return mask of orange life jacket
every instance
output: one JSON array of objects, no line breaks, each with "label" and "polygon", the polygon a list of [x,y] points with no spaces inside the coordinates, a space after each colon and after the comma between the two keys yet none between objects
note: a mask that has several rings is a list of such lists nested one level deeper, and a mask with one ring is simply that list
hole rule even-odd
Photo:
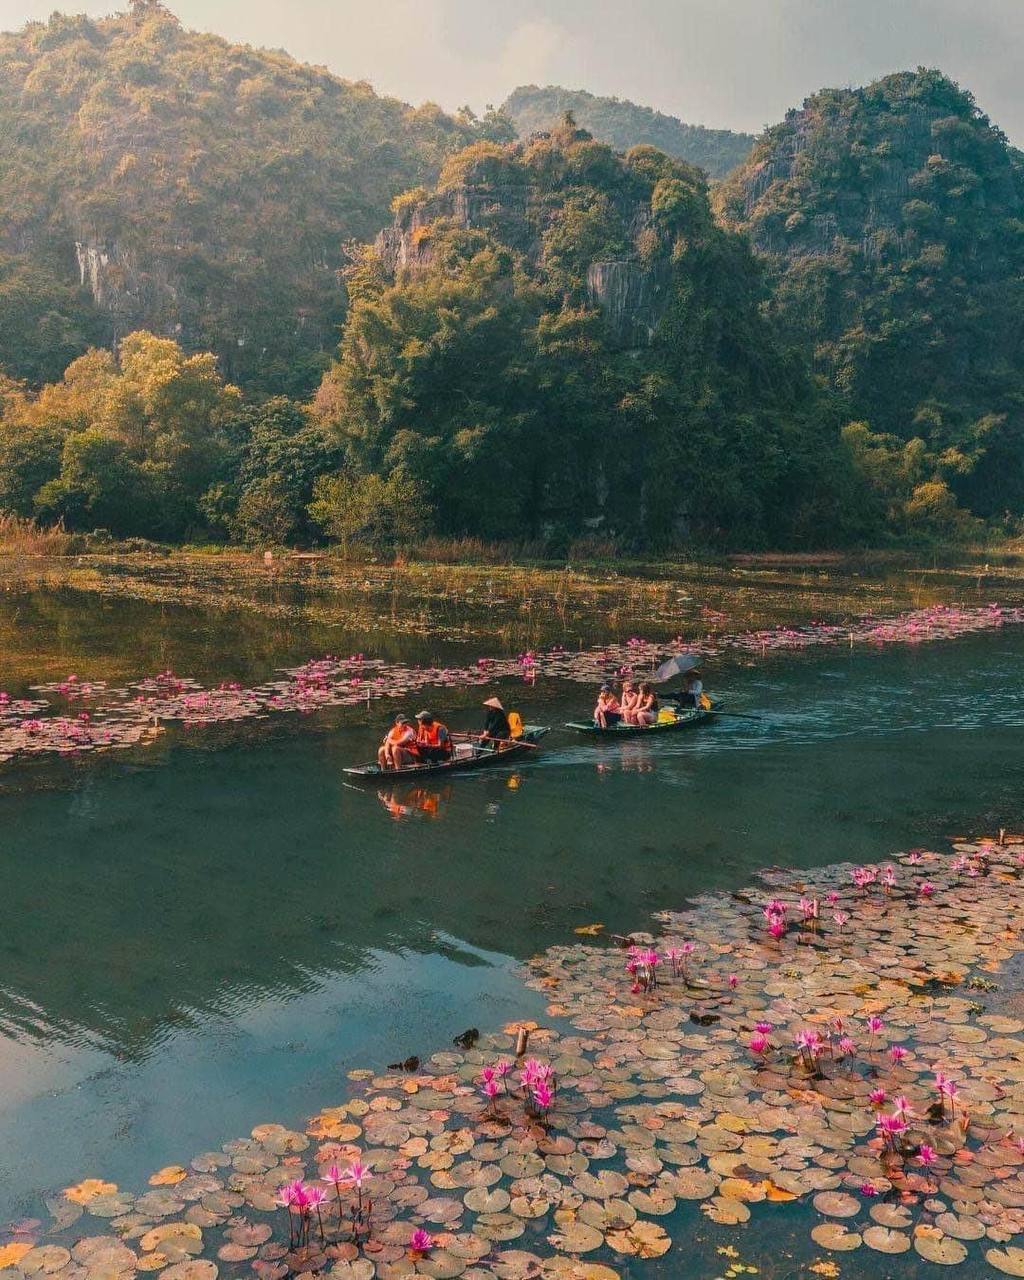
[{"label": "orange life jacket", "polygon": [[429,748],[450,748],[450,740],[447,736],[447,728],[440,722],[435,720],[430,724],[420,723],[417,736],[418,744]]},{"label": "orange life jacket", "polygon": [[401,746],[413,751],[417,745],[415,735],[409,737],[407,736],[414,733],[409,725],[398,725],[393,727],[387,732],[386,743],[393,747]]}]

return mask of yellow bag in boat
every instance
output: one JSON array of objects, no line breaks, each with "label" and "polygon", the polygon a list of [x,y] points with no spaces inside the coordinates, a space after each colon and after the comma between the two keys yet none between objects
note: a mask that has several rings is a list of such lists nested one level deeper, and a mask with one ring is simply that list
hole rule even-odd
[{"label": "yellow bag in boat", "polygon": [[712,702],[706,693],[702,692],[700,696],[699,703],[700,709],[707,711],[712,709]]},{"label": "yellow bag in boat", "polygon": [[513,740],[521,738],[524,732],[524,725],[520,714],[517,711],[513,710],[508,713],[508,718],[511,736]]},{"label": "yellow bag in boat", "polygon": [[659,710],[657,719],[657,723],[662,724],[674,723],[676,719],[676,714],[670,707],[664,707]]}]

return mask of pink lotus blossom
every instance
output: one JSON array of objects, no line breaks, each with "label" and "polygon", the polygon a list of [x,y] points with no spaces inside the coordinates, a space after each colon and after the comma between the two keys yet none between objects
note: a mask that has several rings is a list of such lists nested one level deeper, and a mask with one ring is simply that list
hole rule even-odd
[{"label": "pink lotus blossom", "polygon": [[545,1111],[551,1107],[555,1095],[545,1082],[541,1081],[534,1085],[532,1092],[532,1098],[535,1105],[540,1110]]},{"label": "pink lotus blossom", "polygon": [[426,1230],[419,1228],[413,1232],[409,1242],[410,1248],[413,1252],[422,1254],[428,1252],[433,1246],[434,1242],[433,1238]]},{"label": "pink lotus blossom", "polygon": [[833,906],[839,901],[840,897],[839,893],[835,890],[830,890],[825,894],[825,899],[828,905]]},{"label": "pink lotus blossom", "polygon": [[856,1051],[856,1044],[850,1037],[844,1036],[839,1041],[838,1047],[843,1055],[848,1056],[853,1055]]},{"label": "pink lotus blossom", "polygon": [[755,1023],[755,1030],[762,1035],[769,1035],[774,1028],[772,1023],[764,1020],[760,1020]]},{"label": "pink lotus blossom", "polygon": [[759,1055],[764,1055],[769,1051],[770,1043],[768,1039],[764,1034],[756,1033],[751,1036],[749,1046],[752,1052]]},{"label": "pink lotus blossom", "polygon": [[898,1065],[907,1057],[907,1050],[902,1046],[897,1044],[890,1047],[889,1051],[889,1055],[894,1065]]},{"label": "pink lotus blossom", "polygon": [[735,989],[737,987],[739,980],[737,974],[730,974],[727,979],[728,985],[731,989]]},{"label": "pink lotus blossom", "polygon": [[869,1101],[876,1107],[881,1107],[886,1101],[887,1095],[885,1089],[878,1088],[869,1093]]},{"label": "pink lotus blossom", "polygon": [[861,1194],[867,1197],[873,1197],[879,1193],[873,1183],[869,1181],[864,1181],[859,1188]]},{"label": "pink lotus blossom", "polygon": [[937,1153],[932,1147],[927,1144],[922,1144],[919,1149],[916,1157],[923,1166],[928,1167],[932,1165],[937,1159]]},{"label": "pink lotus blossom", "polygon": [[849,918],[848,913],[841,911],[835,911],[832,917],[841,932],[844,925],[848,922]]},{"label": "pink lotus blossom", "polygon": [[872,1036],[882,1031],[884,1027],[884,1023],[882,1019],[876,1015],[871,1015],[867,1020],[867,1027]]},{"label": "pink lotus blossom", "polygon": [[361,1189],[365,1180],[370,1176],[371,1171],[369,1167],[363,1164],[358,1160],[353,1160],[346,1171],[344,1180]]},{"label": "pink lotus blossom", "polygon": [[933,895],[935,891],[935,887],[931,882],[923,881],[919,886],[917,891],[919,896],[928,898]]}]

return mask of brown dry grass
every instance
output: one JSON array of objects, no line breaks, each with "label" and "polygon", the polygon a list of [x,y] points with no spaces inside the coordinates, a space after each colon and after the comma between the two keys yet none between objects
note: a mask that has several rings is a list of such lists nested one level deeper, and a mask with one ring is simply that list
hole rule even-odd
[{"label": "brown dry grass", "polygon": [[60,525],[49,527],[41,527],[32,519],[19,517],[9,513],[0,513],[0,554],[9,555],[44,556],[60,556],[70,554],[75,539]]}]

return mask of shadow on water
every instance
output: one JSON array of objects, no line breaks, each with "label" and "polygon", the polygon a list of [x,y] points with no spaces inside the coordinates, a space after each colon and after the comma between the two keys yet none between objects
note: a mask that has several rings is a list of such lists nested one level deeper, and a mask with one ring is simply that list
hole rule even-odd
[{"label": "shadow on water", "polygon": [[[1013,826],[1021,820],[1024,635],[1008,632],[945,646],[869,653],[830,650],[729,676],[730,705],[763,720],[724,719],[712,727],[655,741],[602,744],[552,734],[550,750],[516,769],[468,775],[443,784],[354,789],[343,780],[342,765],[370,757],[377,733],[343,724],[331,733],[288,733],[218,751],[182,742],[153,764],[121,762],[77,770],[70,788],[0,795],[6,909],[0,943],[0,1206],[24,1212],[37,1193],[98,1172],[127,1182],[269,1119],[291,1120],[338,1097],[344,1070],[434,1049],[468,1025],[488,1026],[544,1007],[516,978],[514,962],[594,921],[619,931],[645,927],[649,913],[709,888],[740,886],[758,866],[875,859],[967,829]],[[522,694],[523,709],[554,723],[579,714],[582,690],[548,686]]]}]

